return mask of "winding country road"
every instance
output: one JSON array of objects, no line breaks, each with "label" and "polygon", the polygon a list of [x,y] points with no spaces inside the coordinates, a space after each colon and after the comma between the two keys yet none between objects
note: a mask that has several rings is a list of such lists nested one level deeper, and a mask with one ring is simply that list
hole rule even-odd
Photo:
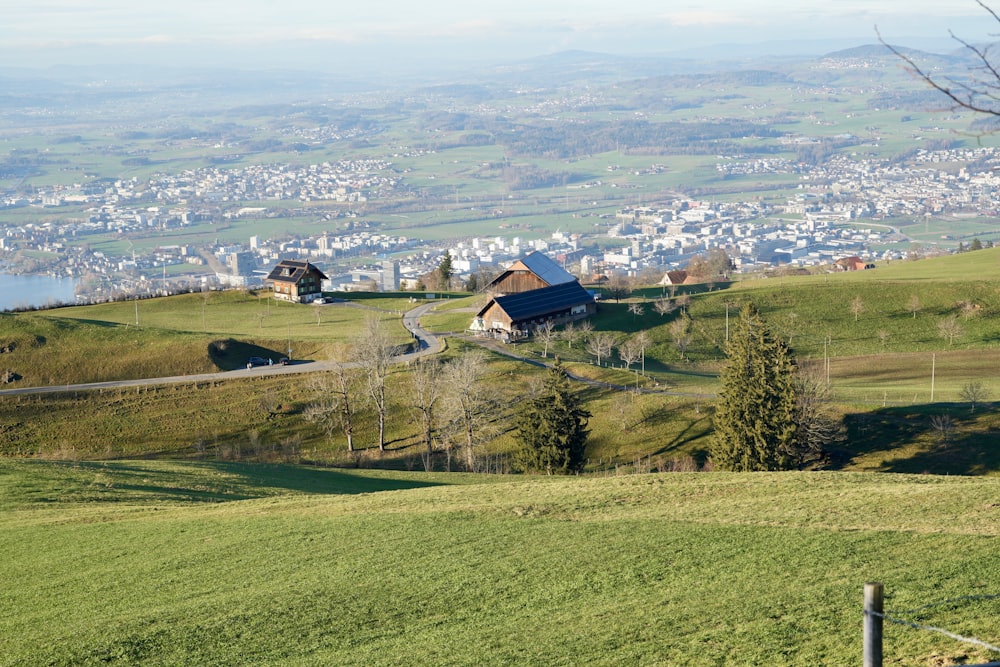
[{"label": "winding country road", "polygon": [[[329,371],[336,367],[340,362],[328,361],[297,361],[285,366],[277,365],[190,375],[58,385],[27,387],[0,390],[0,396],[27,395],[67,392],[76,392],[171,384],[193,384],[225,381],[239,378],[296,374]],[[415,339],[416,349],[396,357],[396,363],[409,363],[421,357],[438,353],[444,348],[440,337],[420,327],[420,318],[435,307],[436,301],[421,305],[403,314],[402,319],[403,325]],[[710,397],[702,394],[675,392],[657,388],[639,388],[603,382],[567,373],[569,379],[595,387],[679,396]],[[495,340],[467,337],[465,339],[499,354],[536,366],[546,368],[551,365],[547,362],[518,354],[505,345]]]},{"label": "winding country road", "polygon": [[[285,366],[277,365],[190,375],[58,385],[27,387],[0,390],[0,396],[22,395],[85,391],[171,384],[191,384],[224,381],[238,378],[294,374],[328,371],[337,366],[339,362],[327,361],[297,361]],[[444,345],[438,337],[419,326],[419,319],[436,304],[432,302],[423,304],[403,314],[403,323],[415,340],[417,349],[396,357],[396,363],[408,363],[423,356],[439,353]]]}]

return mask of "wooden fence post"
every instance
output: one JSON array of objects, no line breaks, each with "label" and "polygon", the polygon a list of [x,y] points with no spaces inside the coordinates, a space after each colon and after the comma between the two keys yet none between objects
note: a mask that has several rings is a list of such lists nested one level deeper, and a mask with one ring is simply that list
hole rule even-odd
[{"label": "wooden fence post", "polygon": [[863,658],[863,667],[883,667],[883,595],[884,589],[882,583],[869,582],[864,585]]}]

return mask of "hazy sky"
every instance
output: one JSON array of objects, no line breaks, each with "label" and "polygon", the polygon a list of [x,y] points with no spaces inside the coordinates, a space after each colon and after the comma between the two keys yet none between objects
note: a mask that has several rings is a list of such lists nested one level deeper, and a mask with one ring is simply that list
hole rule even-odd
[{"label": "hazy sky", "polygon": [[572,49],[624,53],[668,53],[714,45],[776,41],[807,43],[842,37],[866,44],[875,41],[876,24],[888,39],[915,46],[913,40],[929,36],[944,44],[950,29],[966,39],[981,40],[1000,28],[974,0],[722,0],[711,2],[628,0],[503,0],[488,3],[469,0],[87,0],[5,0],[0,3],[0,66],[45,66],[58,63],[169,62],[291,66],[331,68],[346,58],[368,59],[408,49],[415,57],[515,59]]}]

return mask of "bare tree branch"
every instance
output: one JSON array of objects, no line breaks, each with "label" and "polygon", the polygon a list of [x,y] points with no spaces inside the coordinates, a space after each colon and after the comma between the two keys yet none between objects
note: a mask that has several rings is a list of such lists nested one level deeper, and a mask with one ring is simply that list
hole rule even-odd
[{"label": "bare tree branch", "polygon": [[[903,62],[915,76],[948,98],[957,106],[978,113],[1000,117],[1000,70],[991,60],[989,47],[979,47],[957,36],[949,30],[949,35],[965,49],[979,63],[972,69],[981,73],[977,76],[973,76],[969,82],[959,80],[946,76],[936,76],[916,62],[914,58],[904,53],[901,49],[886,42],[876,26],[875,31],[879,42]],[[1000,15],[981,0],[974,0],[981,8],[990,14],[994,21],[1000,24]]]}]

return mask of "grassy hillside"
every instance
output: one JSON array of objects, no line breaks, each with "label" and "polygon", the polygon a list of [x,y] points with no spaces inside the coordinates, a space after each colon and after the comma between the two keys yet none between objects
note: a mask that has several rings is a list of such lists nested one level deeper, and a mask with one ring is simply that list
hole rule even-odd
[{"label": "grassy hillside", "polygon": [[[835,410],[844,420],[849,439],[830,462],[833,468],[984,475],[1000,470],[1000,455],[991,444],[1000,425],[1000,414],[990,401],[1000,398],[1000,346],[1000,293],[992,280],[1000,263],[1000,250],[985,250],[956,256],[894,264],[865,272],[774,278],[715,286],[682,287],[675,297],[690,293],[691,342],[681,354],[670,328],[682,311],[659,316],[651,306],[663,288],[639,289],[627,303],[603,302],[593,326],[623,339],[645,329],[651,338],[643,377],[625,368],[615,354],[599,368],[581,340],[551,343],[548,358],[558,355],[575,375],[605,382],[662,389],[674,393],[639,396],[618,390],[579,386],[592,417],[587,470],[664,466],[691,456],[703,463],[711,433],[712,401],[725,342],[727,303],[732,314],[741,300],[753,299],[766,314],[774,329],[791,342],[801,364],[830,379]],[[418,468],[419,434],[409,402],[409,369],[399,366],[390,374],[389,454],[347,457],[343,437],[330,438],[302,415],[316,394],[306,377],[234,379],[221,383],[0,399],[1,451],[4,455],[73,459],[161,456],[202,459],[324,462]],[[329,358],[332,346],[358,335],[365,317],[377,312],[404,336],[397,313],[413,305],[405,295],[353,295],[353,303],[318,307],[281,304],[245,292],[188,295],[139,302],[141,328],[134,328],[135,304],[125,303],[0,315],[0,365],[23,376],[14,386],[184,374],[242,367],[249,355],[280,357],[290,343],[297,358]],[[500,455],[515,444],[508,419],[539,369],[493,354],[487,379],[498,401],[494,437],[483,454]],[[424,326],[442,332],[463,329],[479,296],[446,301],[421,319]],[[374,418],[367,410],[357,426],[358,446],[367,447],[374,441]],[[541,360],[543,345],[529,340],[502,349]],[[988,394],[975,409],[963,396],[963,387],[977,381]],[[939,321],[954,315],[962,331],[952,342],[937,331]],[[446,357],[474,348],[452,337]],[[865,307],[854,317],[849,305],[857,297]],[[636,303],[643,313],[628,312]]]},{"label": "grassy hillside", "polygon": [[390,334],[402,344],[412,340],[403,327],[398,313],[408,303],[406,299],[389,297],[376,301],[362,300],[357,303],[314,306],[284,303],[261,295],[236,290],[182,295],[131,302],[120,302],[20,313],[0,313],[0,370],[8,369],[20,376],[17,386],[34,386],[195,374],[243,368],[249,356],[279,358],[287,355],[290,347],[295,359],[330,359],[334,345],[357,338],[365,326],[365,318],[374,315],[385,319]]},{"label": "grassy hillside", "polygon": [[[4,563],[0,595],[0,664],[266,664],[299,665],[551,664],[856,665],[861,649],[861,590],[865,580],[886,582],[889,610],[923,609],[907,618],[996,643],[997,600],[976,599],[922,608],[966,595],[996,595],[996,479],[858,474],[670,474],[591,479],[541,479],[346,472],[310,468],[135,462],[80,464],[0,463],[0,557]],[[982,661],[995,656],[932,633],[886,625],[886,662],[903,666]]]}]

